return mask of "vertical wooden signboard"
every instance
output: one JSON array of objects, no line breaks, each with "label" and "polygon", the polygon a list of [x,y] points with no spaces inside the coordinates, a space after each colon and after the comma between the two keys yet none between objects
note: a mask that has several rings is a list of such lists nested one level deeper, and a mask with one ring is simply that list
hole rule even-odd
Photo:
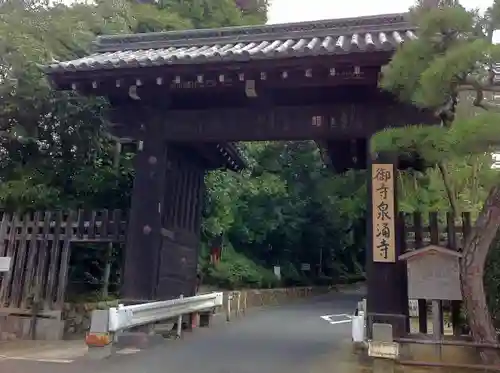
[{"label": "vertical wooden signboard", "polygon": [[395,233],[396,225],[394,189],[395,185],[394,181],[395,173],[393,164],[372,164],[372,234],[373,262],[379,262],[394,263],[396,260]]}]

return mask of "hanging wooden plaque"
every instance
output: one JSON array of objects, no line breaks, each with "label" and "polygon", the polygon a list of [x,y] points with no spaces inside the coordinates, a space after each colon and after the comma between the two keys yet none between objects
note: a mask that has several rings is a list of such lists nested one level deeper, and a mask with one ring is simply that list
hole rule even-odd
[{"label": "hanging wooden plaque", "polygon": [[392,263],[396,261],[395,232],[396,227],[395,198],[394,165],[390,164],[372,164],[372,238],[373,262],[385,262]]}]

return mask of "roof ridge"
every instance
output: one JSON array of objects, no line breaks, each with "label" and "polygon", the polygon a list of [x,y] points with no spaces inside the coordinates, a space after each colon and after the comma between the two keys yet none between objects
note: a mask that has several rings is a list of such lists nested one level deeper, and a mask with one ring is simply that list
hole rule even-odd
[{"label": "roof ridge", "polygon": [[127,49],[135,49],[162,48],[170,46],[193,46],[209,42],[213,44],[224,43],[231,41],[238,42],[267,40],[271,36],[275,39],[284,39],[296,36],[300,33],[300,37],[318,37],[325,36],[325,32],[332,36],[332,31],[336,33],[355,31],[362,33],[382,30],[389,31],[395,31],[410,26],[407,13],[396,13],[353,18],[346,18],[301,22],[252,26],[222,27],[224,28],[186,30],[149,33],[99,36],[94,43],[94,51],[99,52],[110,52]]}]

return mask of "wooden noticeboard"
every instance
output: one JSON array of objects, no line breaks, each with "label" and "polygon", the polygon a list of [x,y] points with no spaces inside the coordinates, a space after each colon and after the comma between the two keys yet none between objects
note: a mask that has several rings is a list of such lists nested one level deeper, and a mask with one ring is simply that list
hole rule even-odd
[{"label": "wooden noticeboard", "polygon": [[11,267],[11,257],[0,257],[0,273],[7,272],[9,272]]},{"label": "wooden noticeboard", "polygon": [[415,299],[438,300],[462,300],[462,294],[460,284],[460,267],[459,262],[463,254],[447,248],[434,245],[429,246],[408,252],[400,256],[399,259],[407,261],[408,281],[408,291],[409,297]]},{"label": "wooden noticeboard", "polygon": [[395,210],[395,184],[394,180],[395,174],[393,164],[372,164],[372,233],[373,262],[384,262],[391,263],[396,262],[395,232],[396,228],[395,219],[396,221]]}]

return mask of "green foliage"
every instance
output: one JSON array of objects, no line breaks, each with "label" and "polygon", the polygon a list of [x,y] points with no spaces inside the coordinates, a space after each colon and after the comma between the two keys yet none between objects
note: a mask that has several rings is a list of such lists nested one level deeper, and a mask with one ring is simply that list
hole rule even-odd
[{"label": "green foliage", "polygon": [[[408,155],[421,155],[429,165],[440,164],[442,169],[447,168],[445,176],[452,180],[451,185],[463,179],[464,175],[458,175],[464,163],[476,172],[464,178],[470,180],[478,176],[484,177],[472,189],[476,196],[468,196],[462,204],[460,188],[464,185],[462,181],[452,187],[451,193],[456,204],[476,208],[480,203],[479,199],[492,184],[497,175],[487,167],[481,167],[481,176],[471,164],[483,164],[485,155],[495,150],[499,140],[497,126],[500,116],[497,110],[483,110],[492,106],[487,103],[489,84],[488,65],[499,59],[500,47],[491,43],[488,27],[483,26],[496,16],[497,2],[483,18],[476,12],[467,10],[454,1],[441,1],[439,9],[426,9],[421,4],[413,9],[413,19],[419,31],[417,39],[408,41],[398,50],[389,64],[384,67],[380,85],[384,89],[396,94],[399,98],[435,112],[441,120],[441,126],[430,126],[428,122],[421,125],[387,129],[375,135],[371,140],[371,152],[395,152]],[[426,204],[430,199],[415,191],[413,195],[413,203]],[[413,175],[413,179],[428,183],[428,177],[436,177],[437,172],[429,170],[427,179]],[[437,186],[438,182],[434,180],[431,184]],[[433,202],[432,206],[440,205]],[[444,189],[442,181],[440,187]]]},{"label": "green foliage", "polygon": [[160,0],[160,7],[167,12],[178,14],[183,18],[190,20],[195,28],[208,28],[266,23],[267,3],[260,1],[249,1],[241,7],[237,0]]},{"label": "green foliage", "polygon": [[[436,163],[443,160],[457,160],[472,152],[481,154],[490,150],[498,141],[498,132],[495,125],[500,121],[500,115],[496,112],[484,112],[455,118],[453,114],[456,108],[456,101],[461,102],[460,91],[468,86],[473,92],[482,90],[488,75],[487,66],[500,58],[500,46],[490,44],[486,34],[477,34],[478,24],[484,20],[477,17],[477,13],[469,11],[453,3],[451,7],[445,4],[440,10],[430,10],[414,9],[414,18],[419,28],[418,39],[406,42],[397,52],[392,60],[383,70],[383,76],[380,83],[381,87],[394,93],[403,100],[411,102],[421,107],[439,112],[443,127],[430,127],[426,125],[387,130],[376,135],[372,141],[372,151],[393,151],[421,154],[429,163]],[[463,104],[471,106],[471,102],[465,100]]]},{"label": "green foliage", "polygon": [[[498,180],[498,171],[491,168],[492,158],[490,154],[483,155],[473,155],[451,162],[447,165],[452,185],[460,211],[470,212],[475,218],[481,209],[490,187]],[[416,211],[428,212],[449,210],[449,203],[441,175],[437,168],[433,167],[428,169],[423,173],[411,171],[399,173],[398,184],[398,189],[400,193],[399,206],[401,211],[410,213]]]},{"label": "green foliage", "polygon": [[423,155],[429,163],[434,164],[443,160],[458,160],[472,153],[477,154],[482,154],[489,151],[494,152],[500,140],[497,124],[500,119],[500,114],[485,111],[471,117],[457,117],[454,121],[452,127],[445,127],[424,125],[418,126],[417,125],[388,129],[377,133],[371,140],[371,148],[373,152],[395,152],[408,155],[417,154]]},{"label": "green foliage", "polygon": [[259,265],[244,255],[235,251],[231,244],[227,244],[224,249],[224,254],[221,259],[221,262],[215,266],[207,265],[205,267],[206,274],[203,281],[207,284],[213,284],[228,289],[235,289],[247,287],[250,288],[271,288],[277,286],[279,282],[273,272],[269,269]]},{"label": "green foliage", "polygon": [[[364,259],[364,216],[366,209],[366,174],[353,172],[335,176],[324,166],[316,144],[312,142],[284,142],[280,143],[248,143],[244,149],[251,167],[242,174],[216,172],[207,176],[208,197],[203,228],[204,235],[209,242],[215,235],[223,233],[228,241],[232,242],[238,251],[269,268],[273,265],[288,266],[287,268],[300,268],[300,262],[310,263],[314,275],[317,271],[316,266],[322,256],[322,270],[338,279],[363,267]],[[305,274],[295,275],[290,276],[290,282],[304,282]],[[337,264],[344,263],[344,267]]]},{"label": "green foliage", "polygon": [[404,100],[412,102],[422,107],[436,109],[448,101],[449,97],[455,93],[459,86],[472,74],[476,76],[484,76],[486,72],[484,68],[486,64],[498,61],[500,47],[491,44],[484,34],[479,36],[475,33],[477,20],[474,13],[466,10],[459,6],[444,6],[440,9],[431,11],[414,10],[414,20],[419,28],[418,39],[407,41],[397,52],[391,61],[383,70],[383,75],[380,83],[382,88],[395,93]]}]

